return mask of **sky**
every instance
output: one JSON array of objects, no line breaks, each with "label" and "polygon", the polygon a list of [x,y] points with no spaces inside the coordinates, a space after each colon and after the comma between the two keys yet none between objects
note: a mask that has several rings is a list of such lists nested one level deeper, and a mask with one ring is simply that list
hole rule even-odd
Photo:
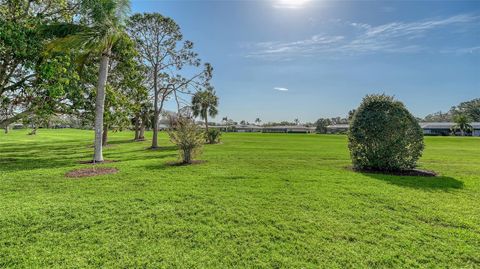
[{"label": "sky", "polygon": [[264,122],[298,119],[302,122],[312,122],[322,117],[346,117],[348,111],[357,107],[366,94],[385,93],[401,100],[414,115],[420,117],[439,111],[446,111],[460,102],[480,97],[480,1],[337,1],[315,0],[169,0],[132,0],[132,12],[158,12],[173,19],[180,25],[185,39],[193,41],[201,59],[212,64],[214,71],[213,84],[220,99],[219,115],[213,120],[219,122],[224,117],[252,122],[258,117]]}]

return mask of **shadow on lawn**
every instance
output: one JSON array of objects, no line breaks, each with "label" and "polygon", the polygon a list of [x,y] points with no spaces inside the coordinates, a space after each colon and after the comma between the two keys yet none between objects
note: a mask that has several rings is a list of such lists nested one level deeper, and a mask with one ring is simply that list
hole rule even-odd
[{"label": "shadow on lawn", "polygon": [[439,190],[460,189],[464,186],[463,182],[458,180],[451,177],[442,176],[432,177],[408,176],[398,176],[381,174],[373,173],[362,173],[363,175],[379,180],[385,181],[391,184],[406,187],[414,188],[418,189],[435,190]]},{"label": "shadow on lawn", "polygon": [[[91,159],[93,155],[93,150],[87,147],[88,142],[82,141],[71,140],[65,141],[65,140],[58,143],[54,142],[48,142],[40,143],[34,142],[26,144],[6,143],[1,144],[0,149],[0,172],[19,171],[49,168],[56,168],[69,167],[77,164],[81,161],[87,161]],[[158,148],[158,151],[149,151],[144,148],[129,150],[125,150],[116,147],[113,151],[106,149],[104,156],[106,160],[127,161],[138,160],[142,160],[150,158],[162,158],[177,156],[171,152],[177,149],[171,145]],[[117,145],[130,143],[135,144],[132,140],[117,140],[110,143]]]}]

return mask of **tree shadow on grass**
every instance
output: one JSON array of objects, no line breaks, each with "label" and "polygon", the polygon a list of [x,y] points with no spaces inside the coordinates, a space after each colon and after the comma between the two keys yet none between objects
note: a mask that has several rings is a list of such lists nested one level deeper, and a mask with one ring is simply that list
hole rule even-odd
[{"label": "tree shadow on grass", "polygon": [[0,171],[6,172],[11,171],[17,171],[38,169],[47,168],[56,168],[68,166],[72,166],[79,155],[85,154],[78,148],[84,143],[76,141],[62,141],[62,143],[34,143],[22,144],[6,143],[1,145],[0,150]]},{"label": "tree shadow on grass", "polygon": [[463,182],[451,177],[442,176],[432,177],[408,176],[399,176],[382,174],[374,173],[364,173],[364,172],[360,174],[376,179],[384,181],[390,184],[405,187],[428,190],[442,190],[447,191],[451,189],[459,189],[463,188],[464,184]]}]

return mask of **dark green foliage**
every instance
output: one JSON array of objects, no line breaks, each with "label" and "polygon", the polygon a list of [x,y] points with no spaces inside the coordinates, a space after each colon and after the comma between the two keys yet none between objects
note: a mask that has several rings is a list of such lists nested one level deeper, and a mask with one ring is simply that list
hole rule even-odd
[{"label": "dark green foliage", "polygon": [[327,126],[333,123],[330,121],[332,120],[328,119],[320,118],[315,122],[316,130],[317,133],[321,133],[323,134],[327,133]]},{"label": "dark green foliage", "polygon": [[468,117],[471,121],[476,122],[480,121],[480,98],[477,98],[472,100],[460,103],[458,106],[452,108],[453,114],[463,114]]},{"label": "dark green foliage", "polygon": [[219,99],[214,90],[212,86],[208,85],[206,89],[202,91],[199,91],[194,94],[192,98],[192,109],[194,117],[200,116],[205,122],[205,127],[208,134],[208,116],[215,117],[218,113]]},{"label": "dark green foliage", "polygon": [[458,129],[460,131],[461,135],[462,136],[466,135],[464,134],[473,130],[473,128],[470,124],[471,121],[467,115],[458,113],[454,115],[453,119],[455,123],[456,124],[452,127],[452,131],[455,133]]},{"label": "dark green foliage", "polygon": [[211,144],[215,144],[220,142],[221,132],[219,129],[214,128],[210,128],[206,133],[206,137],[207,143]]},{"label": "dark green foliage", "polygon": [[411,169],[415,167],[417,161],[422,154],[424,147],[422,130],[418,123],[401,102],[396,100],[392,97],[384,95],[367,95],[363,100],[352,119],[349,132],[349,148],[354,168],[359,169],[390,171]]}]

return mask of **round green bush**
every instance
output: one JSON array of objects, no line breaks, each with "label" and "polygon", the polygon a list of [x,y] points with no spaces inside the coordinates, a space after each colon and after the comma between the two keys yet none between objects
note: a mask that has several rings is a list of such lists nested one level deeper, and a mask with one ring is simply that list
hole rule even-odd
[{"label": "round green bush", "polygon": [[417,121],[409,111],[407,110],[402,102],[396,100],[392,97],[384,95],[367,95],[364,99],[351,120],[349,132],[349,148],[354,168],[361,170],[400,171],[414,168],[424,149],[423,132]]}]

